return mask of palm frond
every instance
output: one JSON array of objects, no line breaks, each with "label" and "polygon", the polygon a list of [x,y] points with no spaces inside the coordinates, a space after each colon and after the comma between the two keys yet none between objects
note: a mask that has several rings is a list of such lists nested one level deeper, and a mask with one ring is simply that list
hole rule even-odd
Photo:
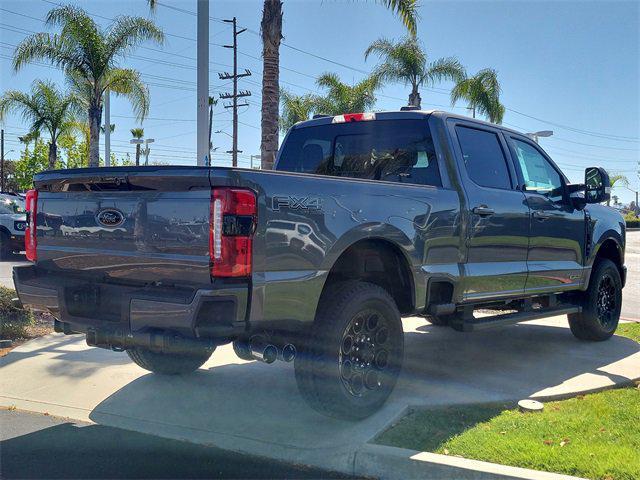
[{"label": "palm frond", "polygon": [[149,93],[148,89],[141,79],[139,72],[131,69],[116,68],[109,71],[105,76],[103,84],[103,91],[108,89],[117,95],[122,96],[128,99],[132,106],[132,110],[139,121],[141,121],[147,116],[149,109]]},{"label": "palm frond", "polygon": [[429,64],[426,68],[420,83],[426,83],[432,85],[439,81],[446,80],[450,80],[456,82],[460,81],[465,78],[465,68],[456,57],[444,57],[446,58],[441,58]]},{"label": "palm frond", "polygon": [[60,37],[72,44],[82,53],[84,60],[95,79],[100,76],[105,57],[104,40],[104,35],[100,28],[89,14],[80,7],[72,5],[66,5],[50,10],[46,18],[46,24],[50,26],[57,26],[61,27]]},{"label": "palm frond", "polygon": [[318,78],[317,82],[318,86],[326,88],[329,91],[323,96],[317,96],[315,112],[331,115],[337,115],[350,112],[360,112],[365,111],[374,106],[376,101],[375,92],[380,86],[381,82],[380,78],[375,75],[366,78],[354,85],[350,85],[343,83],[337,75],[333,73],[325,73]]},{"label": "palm frond", "polygon": [[296,95],[284,90],[280,92],[282,108],[282,114],[280,118],[280,127],[281,131],[285,132],[298,122],[308,120],[318,105],[318,100],[316,96],[311,94],[301,95]]},{"label": "palm frond", "polygon": [[376,54],[380,56],[389,56],[394,51],[395,45],[392,41],[384,38],[380,38],[372,43],[365,52],[365,60],[372,54]]},{"label": "palm frond", "polygon": [[501,123],[505,112],[505,108],[500,102],[501,87],[497,78],[497,71],[487,68],[480,71],[473,76],[464,78],[457,83],[451,92],[451,102],[454,106],[459,100],[463,100],[467,101],[468,105],[473,108],[486,117],[493,123]]},{"label": "palm frond", "polygon": [[14,52],[13,63],[13,67],[15,71],[19,70],[25,65],[32,61],[41,59],[48,60],[54,65],[67,71],[74,70],[85,72],[87,71],[87,66],[83,55],[73,44],[70,40],[59,35],[46,33],[37,33],[26,38],[17,46]]},{"label": "palm frond", "polygon": [[417,0],[377,0],[377,2],[387,7],[400,17],[407,30],[414,36],[417,34],[417,23],[419,19],[418,10],[418,4]]},{"label": "palm frond", "polygon": [[160,44],[164,43],[164,33],[150,20],[139,17],[119,16],[114,21],[105,39],[105,47],[107,58],[110,59],[120,55],[124,55],[134,47],[145,41],[150,40]]}]

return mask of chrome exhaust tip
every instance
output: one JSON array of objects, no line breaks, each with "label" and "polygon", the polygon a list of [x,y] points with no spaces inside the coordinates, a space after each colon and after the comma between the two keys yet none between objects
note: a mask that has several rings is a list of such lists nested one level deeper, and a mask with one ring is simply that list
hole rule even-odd
[{"label": "chrome exhaust tip", "polygon": [[265,363],[270,364],[275,362],[278,357],[278,350],[276,346],[272,344],[265,342],[262,338],[258,337],[251,338],[250,345],[251,353],[252,357]]},{"label": "chrome exhaust tip", "polygon": [[296,352],[296,347],[292,344],[288,344],[284,345],[284,346],[280,352],[279,357],[279,359],[283,361],[288,363],[292,362],[295,358],[297,351]]}]

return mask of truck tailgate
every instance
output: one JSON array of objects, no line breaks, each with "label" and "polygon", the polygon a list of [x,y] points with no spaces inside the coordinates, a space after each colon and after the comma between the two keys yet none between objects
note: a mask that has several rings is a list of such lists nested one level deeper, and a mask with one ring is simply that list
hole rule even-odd
[{"label": "truck tailgate", "polygon": [[209,229],[210,187],[207,169],[161,167],[156,169],[131,168],[91,169],[45,173],[35,178],[38,191],[37,238],[38,266],[48,270],[80,274],[102,280],[113,280],[121,282],[192,285],[210,283],[209,262]]}]

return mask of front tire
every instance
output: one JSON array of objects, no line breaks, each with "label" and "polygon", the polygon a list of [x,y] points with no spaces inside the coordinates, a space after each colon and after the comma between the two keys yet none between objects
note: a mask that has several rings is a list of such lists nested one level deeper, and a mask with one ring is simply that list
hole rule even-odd
[{"label": "front tire", "polygon": [[189,354],[176,354],[156,352],[146,349],[138,347],[134,347],[126,351],[131,360],[143,369],[156,373],[166,375],[179,375],[191,373],[199,368],[209,359],[215,348],[200,348]]},{"label": "front tire", "polygon": [[616,265],[608,259],[602,259],[597,261],[592,272],[588,289],[581,295],[582,303],[582,312],[568,315],[570,328],[575,337],[582,340],[595,341],[601,341],[606,340],[612,336],[617,328],[619,320],[622,302],[622,283],[619,271]]},{"label": "front tire", "polygon": [[380,287],[369,283],[350,281],[333,284],[323,293],[316,318],[304,344],[295,359],[295,374],[298,387],[302,395],[312,408],[326,415],[347,419],[363,419],[375,413],[385,402],[395,386],[402,365],[404,342],[400,313],[394,301],[388,293]]}]

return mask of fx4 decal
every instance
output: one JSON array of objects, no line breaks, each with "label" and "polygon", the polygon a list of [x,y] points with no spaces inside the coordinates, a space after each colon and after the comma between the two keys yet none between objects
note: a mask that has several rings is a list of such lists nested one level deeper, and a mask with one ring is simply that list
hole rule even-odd
[{"label": "fx4 decal", "polygon": [[322,212],[322,202],[321,198],[313,196],[300,197],[288,195],[283,196],[276,196],[272,197],[272,210],[278,211],[284,208],[292,210],[298,210],[308,212]]}]

